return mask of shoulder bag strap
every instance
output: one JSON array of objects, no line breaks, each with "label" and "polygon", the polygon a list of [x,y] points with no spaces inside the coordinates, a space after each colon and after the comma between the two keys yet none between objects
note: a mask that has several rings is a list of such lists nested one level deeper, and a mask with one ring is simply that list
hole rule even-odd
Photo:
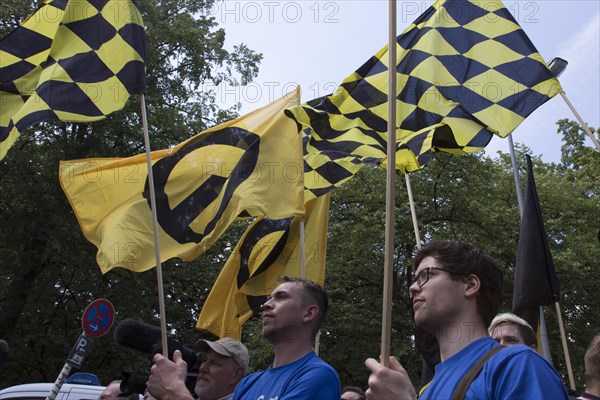
[{"label": "shoulder bag strap", "polygon": [[502,345],[493,348],[476,363],[464,376],[455,390],[451,398],[453,400],[463,400],[470,385],[474,379],[480,372],[484,365],[488,360],[490,358],[499,351],[506,347]]}]

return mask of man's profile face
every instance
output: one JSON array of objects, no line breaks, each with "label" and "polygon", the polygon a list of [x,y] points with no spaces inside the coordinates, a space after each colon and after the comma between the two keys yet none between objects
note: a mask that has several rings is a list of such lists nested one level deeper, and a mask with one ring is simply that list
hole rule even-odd
[{"label": "man's profile face", "polygon": [[232,358],[221,355],[209,349],[199,369],[194,392],[203,400],[215,400],[230,394],[234,391],[235,387],[243,375],[241,368]]},{"label": "man's profile face", "polygon": [[431,333],[436,332],[437,328],[453,322],[453,317],[459,313],[462,306],[461,300],[463,297],[464,285],[459,281],[453,280],[451,275],[442,266],[435,258],[428,256],[421,261],[415,272],[415,277],[423,273],[425,269],[429,269],[427,280],[423,279],[420,286],[416,280],[409,288],[412,299],[416,325],[425,330]]},{"label": "man's profile face", "polygon": [[508,323],[501,323],[495,327],[492,333],[492,338],[501,344],[507,346],[511,346],[517,344],[526,344],[520,333],[518,328],[515,324],[506,322]]},{"label": "man's profile face", "polygon": [[297,337],[306,308],[301,285],[293,282],[284,282],[274,289],[269,299],[263,306],[263,315],[262,319],[263,325],[263,336],[271,340],[284,340],[293,341]]}]

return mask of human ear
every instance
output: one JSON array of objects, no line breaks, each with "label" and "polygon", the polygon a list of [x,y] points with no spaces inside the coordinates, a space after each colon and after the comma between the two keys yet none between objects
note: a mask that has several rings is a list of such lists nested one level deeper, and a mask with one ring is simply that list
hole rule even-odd
[{"label": "human ear", "polygon": [[481,284],[480,280],[478,276],[473,274],[469,274],[465,279],[466,284],[465,291],[465,296],[468,297],[476,296],[478,294]]},{"label": "human ear", "polygon": [[314,304],[309,306],[305,309],[305,313],[303,319],[304,322],[308,322],[316,317],[319,311],[318,306]]},{"label": "human ear", "polygon": [[232,380],[231,382],[235,385],[245,376],[243,367],[239,366],[240,367],[236,368],[235,372],[233,375]]}]

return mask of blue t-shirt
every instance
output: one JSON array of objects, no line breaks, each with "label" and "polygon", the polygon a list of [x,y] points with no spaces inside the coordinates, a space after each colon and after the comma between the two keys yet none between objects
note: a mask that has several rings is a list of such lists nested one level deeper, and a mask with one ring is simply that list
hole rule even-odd
[{"label": "blue t-shirt", "polygon": [[289,364],[275,368],[271,367],[263,371],[252,374],[242,379],[237,386],[234,395],[234,400],[289,400],[293,399],[316,400],[339,400],[341,396],[340,381],[337,373],[333,368],[318,357],[313,351],[303,357]]},{"label": "blue t-shirt", "polygon": [[[504,348],[490,358],[484,365],[481,371],[472,382],[465,396],[465,400],[474,399],[512,399],[543,399],[547,400],[560,399],[568,399],[567,391],[560,377],[552,365],[530,348],[524,345],[517,345]],[[424,391],[420,399],[425,400],[431,399],[438,400],[450,399],[458,384],[474,364],[494,347],[500,345],[490,337],[484,337],[473,342],[451,357],[435,367],[435,375],[429,386]]]}]

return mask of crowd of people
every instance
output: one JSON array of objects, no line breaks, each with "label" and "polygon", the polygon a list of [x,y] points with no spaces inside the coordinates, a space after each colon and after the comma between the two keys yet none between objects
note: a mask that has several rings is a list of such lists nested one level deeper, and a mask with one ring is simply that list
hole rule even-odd
[{"label": "crowd of people", "polygon": [[[497,262],[477,247],[456,241],[432,241],[422,247],[415,256],[415,279],[409,289],[412,300],[416,327],[435,337],[439,346],[439,360],[431,380],[418,393],[401,363],[393,356],[385,363],[372,358],[365,360],[365,367],[371,372],[366,390],[353,386],[342,387],[337,372],[315,353],[312,346],[329,307],[328,297],[322,287],[306,279],[283,277],[263,307],[262,334],[272,345],[274,356],[272,365],[265,370],[249,374],[249,354],[245,346],[237,340],[225,338],[213,342],[205,340],[198,342],[204,358],[198,372],[195,394],[200,400],[262,400],[305,399],[340,400],[383,399],[565,399],[569,398],[566,388],[555,368],[536,352],[537,338],[531,326],[518,316],[508,313],[498,314],[503,296],[502,271]],[[195,399],[185,385],[187,366],[177,350],[171,360],[159,354],[155,354],[144,398],[150,400]],[[585,354],[586,388],[579,398],[600,400],[600,335],[594,338]]]}]

